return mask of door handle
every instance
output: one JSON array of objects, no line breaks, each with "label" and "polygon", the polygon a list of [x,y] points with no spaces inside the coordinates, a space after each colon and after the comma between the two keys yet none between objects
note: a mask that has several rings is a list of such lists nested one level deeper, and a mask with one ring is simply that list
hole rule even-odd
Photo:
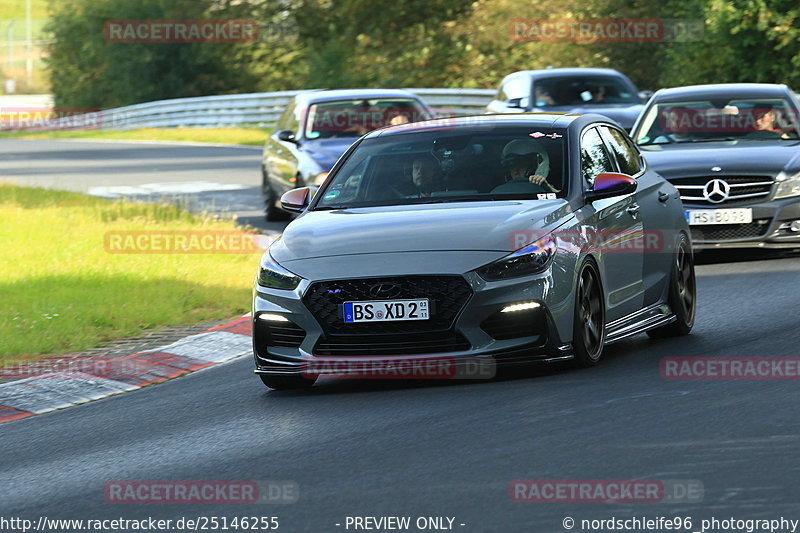
[{"label": "door handle", "polygon": [[630,206],[626,208],[626,212],[633,217],[635,217],[639,214],[640,207],[639,205],[634,203],[630,205]]},{"label": "door handle", "polygon": [[670,198],[671,195],[667,193],[663,192],[660,191],[658,195],[658,200],[663,203],[667,202]]}]

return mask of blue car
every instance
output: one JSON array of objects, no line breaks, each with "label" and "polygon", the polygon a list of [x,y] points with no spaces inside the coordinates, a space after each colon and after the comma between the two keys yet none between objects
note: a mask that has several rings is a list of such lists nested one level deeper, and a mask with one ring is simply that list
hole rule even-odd
[{"label": "blue car", "polygon": [[300,187],[321,185],[334,164],[350,145],[367,132],[386,126],[431,119],[435,114],[422,99],[412,93],[401,90],[348,89],[303,92],[293,97],[278,121],[275,133],[267,141],[264,148],[262,164],[262,190],[265,200],[265,216],[268,221],[284,220],[290,215],[280,208],[279,199],[284,192]]}]

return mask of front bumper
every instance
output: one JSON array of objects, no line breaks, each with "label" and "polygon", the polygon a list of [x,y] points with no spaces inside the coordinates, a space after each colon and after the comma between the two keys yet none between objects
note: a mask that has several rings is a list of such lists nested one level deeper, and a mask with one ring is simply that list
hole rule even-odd
[{"label": "front bumper", "polygon": [[[752,209],[753,222],[749,224],[740,224],[705,226],[690,226],[694,249],[758,248],[771,249],[800,248],[800,232],[792,231],[789,227],[793,221],[800,221],[800,197],[753,204],[730,206]],[[714,209],[705,206],[699,207],[684,205],[685,210],[693,210]],[[716,209],[729,208],[721,203]]]},{"label": "front bumper", "polygon": [[[454,318],[446,324],[439,323],[437,331],[426,331],[426,324],[412,325],[390,333],[368,331],[357,324],[344,325],[341,320],[309,300],[309,296],[318,294],[311,281],[305,280],[293,291],[256,287],[253,303],[253,340],[255,372],[259,374],[298,375],[327,362],[352,363],[356,374],[364,367],[352,362],[446,360],[458,365],[484,361],[494,366],[563,360],[571,357],[571,346],[563,341],[559,326],[565,315],[572,313],[571,292],[560,294],[554,291],[553,273],[549,270],[539,275],[498,282],[486,282],[473,272],[439,277],[456,278],[465,285],[468,295],[456,311]],[[527,310],[503,313],[502,308],[521,302],[534,302],[539,305]],[[379,282],[388,277],[371,277],[340,281]],[[433,313],[438,312],[432,300]],[[342,295],[337,301],[351,297]]]}]

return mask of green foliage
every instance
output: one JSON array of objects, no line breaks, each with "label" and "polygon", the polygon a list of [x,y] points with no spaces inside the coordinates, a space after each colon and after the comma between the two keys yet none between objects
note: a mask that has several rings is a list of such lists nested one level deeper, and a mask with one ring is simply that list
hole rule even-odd
[{"label": "green foliage", "polygon": [[253,59],[253,47],[247,43],[226,44],[214,43],[116,43],[106,41],[103,30],[106,21],[120,19],[180,19],[249,18],[250,8],[247,4],[229,4],[210,0],[83,0],[62,0],[52,4],[53,13],[48,28],[54,39],[50,49],[49,63],[53,93],[58,107],[105,108],[161,99],[248,91],[257,89],[258,79],[248,66]]},{"label": "green foliage", "polygon": [[673,85],[700,83],[744,82],[785,83],[796,88],[800,87],[800,6],[796,0],[709,0],[703,3],[703,16],[706,22],[704,38],[699,42],[676,47],[670,50],[666,80]]},{"label": "green foliage", "polygon": [[[504,75],[517,70],[552,67],[611,67],[626,73],[642,90],[684,84],[736,81],[779,82],[800,87],[800,4],[795,0],[563,0],[556,4],[547,0],[368,0],[66,0],[53,1],[51,63],[53,90],[61,107],[109,107],[165,98],[236,92],[287,90],[302,88],[383,87],[496,87]],[[698,21],[704,31],[687,42],[514,42],[510,29],[514,19],[613,19],[618,18],[677,19]],[[101,28],[108,19],[255,18],[262,26],[258,42],[235,44],[130,44],[106,42]]]}]

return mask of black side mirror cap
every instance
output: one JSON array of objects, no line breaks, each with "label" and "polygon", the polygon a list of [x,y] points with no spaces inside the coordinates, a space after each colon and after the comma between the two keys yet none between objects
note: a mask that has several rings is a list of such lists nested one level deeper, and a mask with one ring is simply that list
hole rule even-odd
[{"label": "black side mirror cap", "polygon": [[586,191],[586,198],[587,202],[630,194],[636,191],[638,185],[635,179],[625,174],[617,173],[602,173],[596,176],[592,190]]},{"label": "black side mirror cap", "polygon": [[294,143],[298,142],[295,136],[295,133],[289,130],[281,130],[277,132],[277,138],[281,141]]}]

